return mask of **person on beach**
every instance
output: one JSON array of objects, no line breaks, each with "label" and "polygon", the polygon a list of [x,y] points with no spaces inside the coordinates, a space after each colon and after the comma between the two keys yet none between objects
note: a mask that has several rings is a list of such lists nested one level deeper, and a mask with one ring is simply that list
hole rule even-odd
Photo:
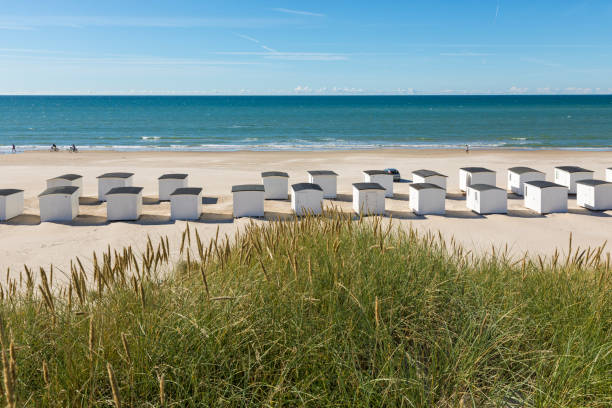
[{"label": "person on beach", "polygon": [[13,143],[12,146],[12,153],[16,153],[16,147]]},{"label": "person on beach", "polygon": [[55,143],[53,144],[52,145],[50,150],[53,152],[55,152],[59,151],[59,150],[56,145]]},{"label": "person on beach", "polygon": [[469,154],[470,149],[469,144],[464,145],[466,146],[466,151],[465,149],[467,155],[468,152]]},{"label": "person on beach", "polygon": [[72,144],[70,148],[70,152],[76,153],[77,151],[78,153],[78,150],[76,146],[74,145],[76,144]]}]

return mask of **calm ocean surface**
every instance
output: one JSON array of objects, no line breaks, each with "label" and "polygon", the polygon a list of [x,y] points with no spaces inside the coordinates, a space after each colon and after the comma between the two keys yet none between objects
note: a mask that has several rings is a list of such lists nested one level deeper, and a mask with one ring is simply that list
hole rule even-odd
[{"label": "calm ocean surface", "polygon": [[612,150],[612,96],[192,96],[0,96],[0,152],[8,152],[12,143],[17,144],[18,150],[47,149],[53,142],[62,148],[74,143],[81,149],[160,150],[300,150],[399,147],[421,148],[460,147],[469,144],[475,148],[555,148]]}]

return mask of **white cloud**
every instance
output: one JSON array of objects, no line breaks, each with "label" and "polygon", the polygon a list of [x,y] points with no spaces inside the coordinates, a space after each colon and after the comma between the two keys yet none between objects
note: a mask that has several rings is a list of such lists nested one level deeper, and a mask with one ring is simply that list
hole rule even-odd
[{"label": "white cloud", "polygon": [[283,13],[299,15],[311,16],[320,17],[325,17],[325,14],[306,11],[289,9],[283,8],[273,8],[272,10]]},{"label": "white cloud", "polygon": [[525,93],[529,91],[529,89],[530,88],[513,86],[509,88],[508,92],[511,93],[520,94]]}]

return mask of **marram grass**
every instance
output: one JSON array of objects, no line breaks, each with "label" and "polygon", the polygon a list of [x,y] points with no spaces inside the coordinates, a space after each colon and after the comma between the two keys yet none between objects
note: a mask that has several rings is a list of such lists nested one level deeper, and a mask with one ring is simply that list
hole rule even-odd
[{"label": "marram grass", "polygon": [[282,406],[523,407],[608,407],[612,405],[612,304],[610,260],[601,251],[572,251],[564,258],[511,261],[501,252],[478,257],[436,236],[392,229],[376,217],[352,221],[345,214],[329,213],[324,216],[251,225],[234,238],[218,237],[209,243],[202,243],[194,227],[187,228],[180,243],[181,260],[173,263],[169,239],[149,243],[145,252],[137,255],[131,248],[96,255],[92,271],[87,271],[78,259],[72,265],[70,285],[61,289],[50,286],[52,270],[40,270],[38,279],[30,269],[3,285],[0,307],[3,373],[3,404],[12,407],[119,407]]}]

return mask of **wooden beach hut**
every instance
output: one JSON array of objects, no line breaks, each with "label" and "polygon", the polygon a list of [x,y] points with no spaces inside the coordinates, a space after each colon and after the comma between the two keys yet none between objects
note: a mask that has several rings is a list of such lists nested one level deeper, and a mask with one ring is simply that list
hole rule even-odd
[{"label": "wooden beach hut", "polygon": [[115,187],[106,193],[107,207],[107,219],[110,221],[134,221],[139,219],[142,213],[142,205],[143,201],[142,196],[143,187],[128,186],[130,187]]},{"label": "wooden beach hut", "polygon": [[264,198],[267,200],[286,200],[288,197],[288,183],[289,177],[288,173],[279,171],[267,171],[261,173],[262,180],[264,187]]},{"label": "wooden beach hut", "polygon": [[412,172],[412,182],[416,184],[420,184],[425,183],[433,184],[438,186],[445,190],[446,190],[447,186],[447,176],[432,170],[420,169]]},{"label": "wooden beach hut", "polygon": [[497,187],[493,185],[483,184],[473,184],[467,187],[467,198],[466,202],[467,208],[479,214],[498,214],[507,213],[507,192],[503,189]]},{"label": "wooden beach hut", "polygon": [[188,174],[172,173],[174,174],[164,174],[158,178],[158,197],[160,201],[170,201],[171,195],[175,190],[180,188],[184,188],[188,186]]},{"label": "wooden beach hut", "polygon": [[175,189],[170,195],[171,211],[171,220],[196,220],[200,218],[202,211],[202,188],[196,187],[184,187]]},{"label": "wooden beach hut", "polygon": [[605,172],[606,174],[606,181],[611,182],[612,182],[612,167],[608,168],[607,168]]},{"label": "wooden beach hut", "polygon": [[0,221],[6,221],[19,215],[23,213],[24,203],[24,191],[19,189],[0,189]]},{"label": "wooden beach hut", "polygon": [[59,186],[45,189],[38,197],[39,199],[40,217],[42,222],[61,222],[72,221],[78,215],[79,205],[78,187],[74,186]]},{"label": "wooden beach hut", "polygon": [[577,190],[577,204],[582,207],[592,210],[604,211],[605,210],[612,210],[612,182],[592,179],[590,180],[582,180],[576,182]]},{"label": "wooden beach hut", "polygon": [[381,185],[385,190],[385,197],[393,198],[393,184],[394,186],[393,178],[393,174],[387,172],[383,170],[363,170],[364,178],[364,182],[369,183],[377,183]]},{"label": "wooden beach hut", "polygon": [[47,188],[67,186],[74,186],[78,187],[78,195],[80,198],[83,194],[83,178],[81,175],[73,174],[65,174],[60,176],[52,178],[47,180]]},{"label": "wooden beach hut", "polygon": [[101,175],[97,177],[98,181],[98,201],[106,201],[106,193],[112,189],[116,187],[129,187],[133,185],[133,178],[134,174],[125,172],[115,172],[111,173],[106,173]]},{"label": "wooden beach hut", "polygon": [[564,186],[551,182],[543,180],[533,180],[524,183],[524,206],[540,214],[557,213],[564,213],[568,211],[568,189]]},{"label": "wooden beach hut", "polygon": [[235,218],[244,217],[264,217],[264,196],[265,192],[263,184],[245,184],[243,185],[236,185],[232,187],[233,201],[233,215]]},{"label": "wooden beach hut", "polygon": [[445,214],[445,197],[446,193],[444,189],[437,184],[429,183],[412,183],[409,188],[409,204],[411,209],[414,213],[419,215],[436,214],[440,215]]},{"label": "wooden beach hut", "polygon": [[318,184],[308,183],[298,183],[292,185],[291,207],[295,214],[299,216],[308,215],[306,214],[318,215],[322,213],[323,189]]},{"label": "wooden beach hut", "polygon": [[470,185],[475,184],[480,184],[492,186],[496,186],[496,172],[492,170],[486,168],[480,167],[464,167],[459,170],[459,178],[460,190],[465,192]]},{"label": "wooden beach hut", "polygon": [[318,184],[322,188],[323,192],[323,197],[329,199],[333,199],[337,197],[337,179],[338,175],[334,171],[326,170],[312,170],[308,171],[309,177],[309,182],[314,184]]},{"label": "wooden beach hut", "polygon": [[386,189],[378,183],[371,182],[353,183],[353,209],[357,214],[366,215],[385,215],[385,193]]},{"label": "wooden beach hut", "polygon": [[576,182],[582,180],[593,179],[593,171],[585,169],[581,167],[575,166],[559,166],[554,168],[554,182],[558,184],[562,185],[568,188],[570,194],[576,194]]},{"label": "wooden beach hut", "polygon": [[520,166],[518,167],[513,167],[508,169],[507,180],[507,189],[513,193],[523,197],[524,194],[524,183],[526,182],[540,180],[545,180],[545,173],[532,168]]}]

